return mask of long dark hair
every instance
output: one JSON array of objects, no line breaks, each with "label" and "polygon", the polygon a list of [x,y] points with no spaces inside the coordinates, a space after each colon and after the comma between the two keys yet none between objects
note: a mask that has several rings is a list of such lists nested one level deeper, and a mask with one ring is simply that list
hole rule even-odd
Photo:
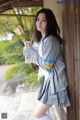
[{"label": "long dark hair", "polygon": [[56,20],[55,16],[51,10],[46,8],[44,8],[39,11],[38,12],[35,17],[35,23],[34,32],[37,42],[39,42],[40,41],[42,37],[41,32],[37,30],[36,25],[37,18],[40,13],[44,13],[46,17],[47,23],[46,37],[50,35],[52,35],[56,37],[58,37],[58,39],[60,42],[61,44],[62,42],[62,40],[60,36],[60,30]]}]

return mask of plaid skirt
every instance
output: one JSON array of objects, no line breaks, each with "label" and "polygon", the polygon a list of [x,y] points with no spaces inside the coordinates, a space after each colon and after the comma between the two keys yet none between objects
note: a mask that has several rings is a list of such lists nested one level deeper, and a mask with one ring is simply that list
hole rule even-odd
[{"label": "plaid skirt", "polygon": [[50,83],[49,81],[48,85],[45,86],[45,80],[43,80],[38,94],[38,100],[41,102],[45,104],[50,104],[54,105],[52,104],[59,105],[62,107],[66,107],[70,106],[70,102],[68,96],[67,89],[64,89],[64,90],[57,93],[53,93],[52,95],[51,90]]}]

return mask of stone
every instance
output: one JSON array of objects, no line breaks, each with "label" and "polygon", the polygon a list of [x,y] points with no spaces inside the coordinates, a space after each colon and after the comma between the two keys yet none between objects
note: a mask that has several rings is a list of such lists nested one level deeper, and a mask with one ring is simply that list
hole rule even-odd
[{"label": "stone", "polygon": [[3,94],[4,95],[10,95],[15,93],[16,91],[17,86],[22,84],[24,82],[25,78],[20,76],[18,76],[18,77],[10,79],[7,83],[4,89]]}]

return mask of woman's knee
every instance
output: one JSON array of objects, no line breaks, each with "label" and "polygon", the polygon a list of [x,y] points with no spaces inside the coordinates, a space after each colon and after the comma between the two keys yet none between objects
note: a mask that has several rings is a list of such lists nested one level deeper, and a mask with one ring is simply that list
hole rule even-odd
[{"label": "woman's knee", "polygon": [[44,116],[45,113],[41,113],[37,111],[34,111],[33,116],[36,118],[42,118],[40,117]]},{"label": "woman's knee", "polygon": [[34,112],[34,116],[37,118],[39,118],[45,115],[46,111],[48,111],[48,109],[53,105],[47,105],[40,102],[39,102]]}]

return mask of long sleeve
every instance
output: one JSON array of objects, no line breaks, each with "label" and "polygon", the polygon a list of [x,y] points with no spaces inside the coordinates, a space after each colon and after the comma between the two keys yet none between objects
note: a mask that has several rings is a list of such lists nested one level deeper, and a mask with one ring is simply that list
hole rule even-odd
[{"label": "long sleeve", "polygon": [[[49,83],[47,82],[50,82],[51,89],[51,93],[59,92],[67,88],[68,84],[67,82],[67,78],[65,70],[65,65],[63,57],[61,50],[61,47],[59,41],[57,40],[58,39],[52,36],[50,36],[46,38],[42,41],[42,45],[41,50],[42,48],[41,52],[42,50],[42,56],[40,56],[36,50],[31,46],[24,47],[26,48],[23,50],[23,54],[25,57],[25,61],[28,57],[28,59],[31,59],[31,63],[33,63],[39,66],[42,70],[43,71],[44,71],[44,75],[46,78],[45,77],[46,83],[45,85]],[[43,74],[43,72],[41,73]],[[46,76],[47,74],[47,78]]]},{"label": "long sleeve", "polygon": [[[42,66],[43,65],[47,70],[50,70],[52,67],[54,67],[54,65],[57,60],[57,57],[58,57],[59,51],[60,50],[60,44],[59,41],[54,37],[52,36],[47,37],[46,39],[42,41],[42,58],[41,61],[38,61],[39,66]],[[42,65],[41,65],[42,64]]]},{"label": "long sleeve", "polygon": [[42,58],[38,53],[32,46],[28,46],[23,50],[23,54],[25,57],[25,59],[30,58],[28,59],[32,59],[32,63],[35,63],[36,64],[43,69],[47,71],[51,71],[50,70],[54,65],[54,64],[57,60],[58,52],[59,54],[60,45],[59,41],[54,37],[52,36],[47,37],[45,40],[42,41]]}]

